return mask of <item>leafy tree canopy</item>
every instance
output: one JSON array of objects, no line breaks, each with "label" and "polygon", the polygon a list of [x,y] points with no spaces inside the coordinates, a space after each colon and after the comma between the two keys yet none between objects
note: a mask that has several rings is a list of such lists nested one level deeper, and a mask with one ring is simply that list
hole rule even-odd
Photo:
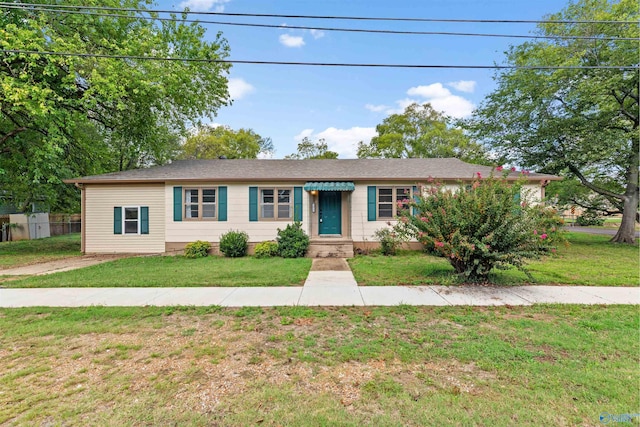
[{"label": "leafy tree canopy", "polygon": [[[496,76],[497,88],[480,107],[468,125],[473,134],[484,141],[507,160],[547,173],[566,174],[569,187],[577,180],[591,192],[574,192],[574,202],[604,210],[609,213],[623,213],[622,223],[614,242],[634,242],[634,222],[638,208],[638,194],[639,110],[638,101],[640,45],[637,40],[609,40],[617,37],[638,38],[640,34],[638,5],[636,0],[613,2],[602,0],[580,0],[550,18],[537,29],[540,34],[551,36],[588,36],[596,39],[554,39],[526,43],[511,48],[507,53],[507,64],[522,66],[633,66],[637,69],[571,69],[541,70],[522,68],[501,72]],[[632,21],[625,23],[552,23],[558,21]]]},{"label": "leafy tree canopy", "polygon": [[307,137],[304,137],[297,147],[297,152],[283,157],[286,159],[338,159],[338,153],[333,151],[328,150],[328,146],[324,139],[320,139],[317,143],[312,141]]},{"label": "leafy tree canopy", "polygon": [[452,120],[448,117],[432,108],[430,104],[419,105],[414,103],[406,108],[403,114],[394,114],[387,117],[376,128],[378,136],[372,138],[370,143],[359,142],[357,154],[359,158],[433,158],[456,157],[472,163],[486,163],[486,156],[481,146],[470,139],[461,129],[453,127]]},{"label": "leafy tree canopy", "polygon": [[[173,156],[178,145],[178,135],[200,117],[210,117],[228,101],[227,80],[228,64],[203,61],[191,62],[48,55],[2,52],[0,64],[0,187],[18,205],[24,206],[34,200],[49,201],[55,209],[66,205],[78,195],[61,181],[74,176],[162,163]],[[203,40],[205,29],[199,25],[182,21],[186,16],[170,21],[157,22],[142,18],[154,14],[150,12],[119,11],[117,18],[109,11],[77,14],[25,9],[5,9],[0,12],[0,46],[6,50],[59,52],[140,57],[182,57],[200,60],[218,60],[228,55],[228,45],[219,33],[211,43]],[[100,5],[121,8],[145,9],[153,3],[146,0],[103,0]],[[65,4],[85,4],[79,0],[69,0]]]},{"label": "leafy tree canopy", "polygon": [[263,138],[251,129],[240,129],[236,131],[228,127],[222,126],[204,126],[199,128],[196,132],[188,137],[182,147],[180,158],[187,159],[216,159],[222,157],[233,159],[242,159],[257,158],[259,154],[267,155],[273,153],[274,149],[271,138]]}]

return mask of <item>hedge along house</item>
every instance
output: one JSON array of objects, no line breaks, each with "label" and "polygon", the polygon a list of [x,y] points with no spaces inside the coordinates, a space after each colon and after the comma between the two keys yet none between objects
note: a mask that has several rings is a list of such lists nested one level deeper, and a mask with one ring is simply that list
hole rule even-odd
[{"label": "hedge along house", "polygon": [[[87,253],[160,253],[181,251],[187,243],[197,240],[209,240],[216,251],[222,234],[232,229],[245,231],[249,235],[250,251],[257,242],[276,239],[278,229],[298,220],[312,240],[308,256],[352,256],[355,248],[374,245],[373,234],[395,218],[400,200],[412,198],[430,177],[448,185],[457,186],[460,181],[470,181],[479,173],[485,177],[491,175],[490,167],[469,164],[454,158],[435,159],[266,160],[250,159],[192,160],[176,161],[168,165],[86,177],[68,180],[82,189],[82,252]],[[557,176],[531,173],[527,177],[527,191],[533,199],[543,200],[545,185]],[[515,180],[521,175],[512,172],[508,178]]]}]

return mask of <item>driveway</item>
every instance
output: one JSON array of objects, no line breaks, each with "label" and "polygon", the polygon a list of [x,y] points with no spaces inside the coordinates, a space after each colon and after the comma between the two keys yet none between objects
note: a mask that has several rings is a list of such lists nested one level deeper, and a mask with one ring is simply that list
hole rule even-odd
[{"label": "driveway", "polygon": [[72,270],[78,269],[130,256],[132,255],[110,254],[108,255],[87,255],[79,257],[72,257],[46,262],[6,269],[0,269],[0,276],[42,275]]}]

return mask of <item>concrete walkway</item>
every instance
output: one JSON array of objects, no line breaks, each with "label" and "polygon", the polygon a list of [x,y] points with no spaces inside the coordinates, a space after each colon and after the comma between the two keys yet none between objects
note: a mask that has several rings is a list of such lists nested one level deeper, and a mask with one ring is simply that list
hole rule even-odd
[{"label": "concrete walkway", "polygon": [[640,287],[540,286],[496,287],[477,286],[356,287],[345,282],[338,285],[322,275],[301,287],[274,287],[252,288],[248,287],[208,288],[51,288],[29,289],[0,289],[0,308],[45,306],[58,307],[107,306],[203,306],[216,305],[228,307],[257,306],[394,306],[400,304],[434,306],[463,305],[474,306],[515,305],[530,305],[540,303],[581,304],[640,304]]}]

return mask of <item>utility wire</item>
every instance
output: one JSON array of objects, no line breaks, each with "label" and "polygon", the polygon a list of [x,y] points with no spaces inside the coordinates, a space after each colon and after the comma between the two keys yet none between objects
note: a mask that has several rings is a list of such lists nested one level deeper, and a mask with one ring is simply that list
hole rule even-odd
[{"label": "utility wire", "polygon": [[269,65],[304,66],[349,67],[386,68],[442,69],[517,69],[540,70],[564,70],[593,69],[634,70],[640,69],[640,66],[619,66],[611,65],[589,66],[543,66],[493,65],[454,65],[432,64],[392,64],[370,63],[338,63],[316,62],[295,62],[273,61],[241,60],[208,59],[200,58],[156,57],[129,55],[122,55],[87,53],[57,52],[49,51],[35,51],[15,49],[2,49],[0,52],[6,53],[44,55],[70,57],[83,57],[119,59],[145,60],[187,62],[212,63],[246,64]]},{"label": "utility wire", "polygon": [[612,41],[618,40],[631,41],[640,41],[640,38],[624,37],[571,36],[529,35],[500,34],[430,31],[419,31],[387,30],[321,27],[266,24],[229,22],[191,19],[163,18],[164,17],[143,16],[136,16],[116,14],[78,11],[59,9],[55,9],[36,7],[12,6],[1,6],[8,9],[30,10],[66,14],[75,14],[104,17],[109,17],[131,19],[141,19],[157,21],[182,22],[194,22],[202,24],[210,24],[245,27],[273,28],[282,30],[291,29],[312,30],[336,32],[370,33],[385,34],[408,35],[432,35],[455,36],[480,37],[507,38],[545,39],[566,40],[589,40]]},{"label": "utility wire", "polygon": [[[637,24],[638,20],[632,21],[598,20],[527,20],[483,19],[443,19],[437,18],[377,17],[339,16],[325,15],[310,15],[276,14],[240,13],[176,10],[124,8],[115,7],[60,5],[55,5],[56,8],[62,8],[118,11],[127,12],[154,13],[164,13],[200,15],[232,16],[241,17],[257,17],[301,19],[349,20],[372,21],[422,22],[459,23],[494,23],[517,24],[536,24],[541,23],[564,24]],[[0,6],[9,6],[13,5],[22,6],[40,6],[44,7],[53,6],[50,4],[43,4],[12,2],[0,2]]]}]

